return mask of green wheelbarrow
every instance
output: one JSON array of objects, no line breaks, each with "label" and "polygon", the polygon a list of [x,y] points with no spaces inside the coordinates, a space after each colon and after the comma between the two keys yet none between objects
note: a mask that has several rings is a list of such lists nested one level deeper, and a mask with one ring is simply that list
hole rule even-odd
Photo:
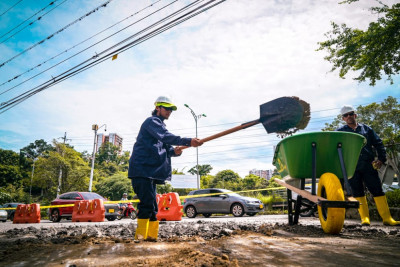
[{"label": "green wheelbarrow", "polygon": [[[317,209],[322,228],[325,233],[334,234],[338,234],[342,229],[344,224],[346,208],[359,208],[359,203],[356,199],[352,197],[352,192],[348,182],[354,174],[360,153],[362,148],[366,142],[365,138],[358,134],[346,132],[313,132],[309,133],[299,134],[284,139],[278,143],[274,153],[273,163],[284,180],[277,179],[274,181],[287,188],[289,225],[298,224],[299,215],[312,209]],[[311,192],[305,191],[305,179],[311,178]],[[292,191],[297,193],[297,199],[292,199]],[[318,189],[316,184],[317,178],[319,178]],[[347,192],[345,197],[343,188]]]}]

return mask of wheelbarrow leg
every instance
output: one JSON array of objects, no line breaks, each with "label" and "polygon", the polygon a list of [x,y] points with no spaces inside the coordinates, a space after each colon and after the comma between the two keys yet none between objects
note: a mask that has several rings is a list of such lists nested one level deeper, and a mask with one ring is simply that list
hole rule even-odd
[{"label": "wheelbarrow leg", "polygon": [[294,215],[293,224],[298,224],[299,217],[301,205],[302,200],[302,196],[298,194],[296,202]]},{"label": "wheelbarrow leg", "polygon": [[[302,201],[303,197],[300,195],[298,195],[296,201],[294,216],[293,220],[293,224],[298,224],[299,217],[300,213],[300,210],[302,205]],[[305,188],[305,179],[301,179],[300,188],[302,190],[306,189]]]},{"label": "wheelbarrow leg", "polygon": [[350,186],[349,182],[345,165],[342,152],[342,145],[343,144],[339,143],[337,145],[338,154],[341,167],[344,183],[346,192],[347,192],[346,196],[353,196],[352,190]]},{"label": "wheelbarrow leg", "polygon": [[288,219],[289,225],[293,225],[293,214],[292,203],[295,203],[295,201],[293,201],[292,196],[292,191],[289,189],[287,189],[288,208]]},{"label": "wheelbarrow leg", "polygon": [[[314,142],[312,142],[312,186],[311,191],[312,195],[316,195],[316,143]],[[305,189],[303,188],[302,188],[303,190]]]}]

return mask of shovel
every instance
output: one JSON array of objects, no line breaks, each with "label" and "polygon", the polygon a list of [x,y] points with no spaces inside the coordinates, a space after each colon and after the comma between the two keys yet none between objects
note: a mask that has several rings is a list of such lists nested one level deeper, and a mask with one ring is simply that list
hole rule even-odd
[{"label": "shovel", "polygon": [[[306,127],[310,119],[310,107],[308,103],[296,97],[281,97],[260,105],[260,118],[252,121],[247,122],[235,127],[202,139],[201,140],[203,143],[235,132],[253,126],[257,124],[262,123],[267,133],[277,133],[285,135],[288,135]],[[188,147],[180,147],[184,149]]]}]

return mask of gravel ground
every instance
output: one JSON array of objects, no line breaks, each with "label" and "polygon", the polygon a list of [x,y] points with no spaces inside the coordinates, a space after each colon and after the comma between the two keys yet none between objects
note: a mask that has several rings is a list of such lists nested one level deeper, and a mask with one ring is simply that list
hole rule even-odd
[{"label": "gravel ground", "polygon": [[207,218],[186,219],[179,222],[161,222],[158,243],[146,242],[132,243],[137,221],[123,220],[119,222],[87,223],[74,224],[69,222],[60,224],[48,223],[16,225],[10,223],[0,224],[0,266],[7,266],[187,266],[280,266],[284,265],[303,266],[314,264],[323,264],[327,266],[347,265],[362,266],[397,266],[400,261],[400,227],[387,227],[378,222],[374,222],[371,227],[361,227],[357,220],[346,220],[344,228],[339,235],[328,235],[323,232],[317,218],[300,218],[300,225],[288,226],[286,216],[262,216],[237,218],[223,216],[219,218]]}]

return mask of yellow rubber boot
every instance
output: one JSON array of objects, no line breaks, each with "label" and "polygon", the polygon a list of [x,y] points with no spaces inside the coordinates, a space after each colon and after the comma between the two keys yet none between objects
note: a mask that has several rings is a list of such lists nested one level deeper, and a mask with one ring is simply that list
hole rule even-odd
[{"label": "yellow rubber boot", "polygon": [[149,225],[149,219],[137,219],[137,226],[135,236],[135,241],[145,240],[147,238]]},{"label": "yellow rubber boot", "polygon": [[149,221],[148,235],[146,241],[153,241],[153,242],[157,241],[159,228],[159,221]]},{"label": "yellow rubber boot", "polygon": [[374,198],[377,208],[378,211],[383,220],[383,225],[397,226],[395,225],[400,226],[400,221],[396,221],[392,218],[387,202],[386,196],[384,195],[385,196],[374,197]]},{"label": "yellow rubber boot", "polygon": [[361,225],[365,226],[369,226],[370,225],[369,210],[367,201],[366,196],[362,196],[364,197],[356,197],[360,204],[360,206],[358,210],[361,218]]}]

